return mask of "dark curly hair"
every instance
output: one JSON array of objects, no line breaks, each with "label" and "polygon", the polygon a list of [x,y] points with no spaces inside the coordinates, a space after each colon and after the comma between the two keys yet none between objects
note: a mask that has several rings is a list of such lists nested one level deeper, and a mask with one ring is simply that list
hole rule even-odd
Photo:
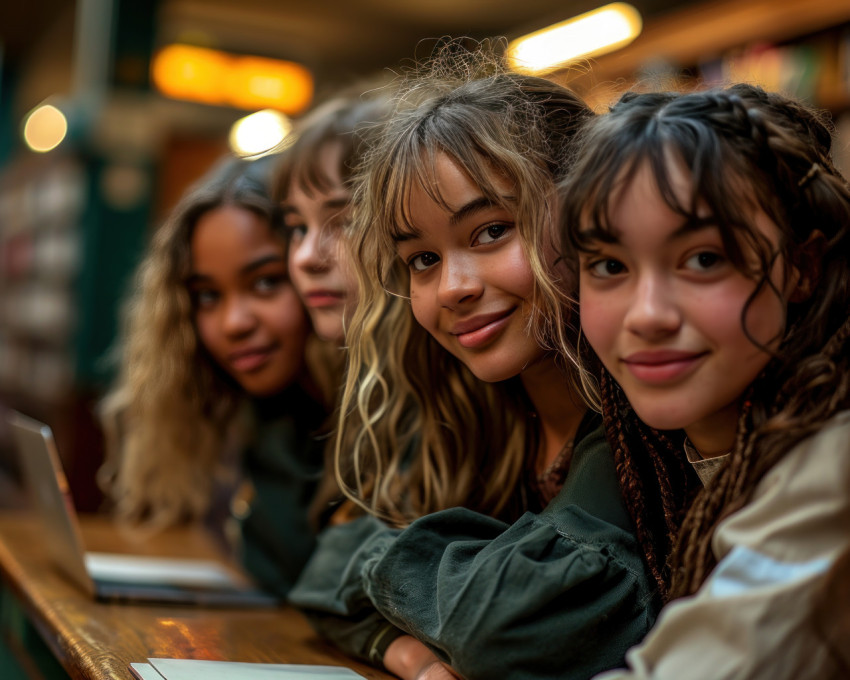
[{"label": "dark curly hair", "polygon": [[[563,187],[564,248],[575,252],[589,249],[583,224],[610,231],[609,200],[616,183],[629,181],[641,166],[651,169],[666,205],[685,218],[693,218],[697,205],[708,207],[722,238],[728,256],[737,268],[757,283],[740,317],[745,331],[747,306],[765,289],[780,295],[767,276],[775,262],[798,271],[806,291],[787,305],[786,330],[767,367],[744,394],[737,436],[731,457],[705,490],[699,493],[684,521],[673,557],[671,597],[696,592],[716,562],[709,543],[718,522],[748,503],[758,482],[793,446],[820,429],[838,411],[850,407],[848,359],[850,284],[848,230],[850,226],[850,188],[830,159],[831,129],[827,120],[811,108],[786,97],[746,84],[693,93],[626,94],[606,115],[591,123],[579,146],[577,160]],[[646,457],[666,456],[677,434],[650,432],[648,437],[626,436],[620,456],[623,465],[638,465]],[[604,405],[610,428],[641,429],[613,379],[601,368]],[[668,158],[672,153],[690,173],[693,193],[681,200],[672,189]],[[781,238],[773,247],[751,222],[753,208],[762,211],[777,225]],[[746,262],[748,252],[758,254],[758,265]]]}]

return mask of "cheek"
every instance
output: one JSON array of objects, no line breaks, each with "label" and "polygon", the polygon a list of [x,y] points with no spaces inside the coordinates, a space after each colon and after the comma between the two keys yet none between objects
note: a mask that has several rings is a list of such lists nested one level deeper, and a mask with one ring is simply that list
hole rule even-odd
[{"label": "cheek", "polygon": [[495,263],[496,265],[491,273],[491,278],[501,286],[524,300],[530,301],[534,290],[534,276],[527,257],[518,239],[514,247],[505,259]]},{"label": "cheek", "polygon": [[217,346],[220,340],[221,336],[215,316],[209,313],[196,313],[194,317],[194,322],[198,338],[200,344],[210,352],[213,356],[217,356]]},{"label": "cheek", "polygon": [[348,251],[340,240],[337,246],[337,252],[336,261],[341,283],[345,289],[345,293],[353,300],[356,300],[358,296],[358,289],[356,273],[354,268],[354,264],[349,256]]},{"label": "cheek", "polygon": [[580,295],[580,317],[582,332],[593,349],[602,357],[606,348],[611,345],[615,336],[622,326],[622,320],[615,305],[587,287],[582,287]]},{"label": "cheek", "polygon": [[747,309],[745,316],[746,327],[752,337],[760,344],[772,347],[776,346],[780,340],[785,328],[786,305],[773,291],[763,290]]},{"label": "cheek", "polygon": [[425,291],[418,287],[415,283],[411,282],[409,291],[410,295],[410,307],[415,320],[424,328],[430,332],[432,331],[433,321],[435,315],[434,310],[435,305],[428,302],[428,298]]},{"label": "cheek", "polygon": [[295,289],[298,295],[302,295],[307,289],[307,284],[310,278],[305,278],[302,282],[302,269],[298,265],[297,255],[298,251],[298,246],[292,245],[289,250],[287,266],[289,278]]},{"label": "cheek", "polygon": [[285,339],[293,343],[304,342],[309,334],[311,329],[308,314],[301,303],[294,286],[289,286],[278,300],[278,311],[282,307],[285,311],[280,316],[280,320],[277,325],[279,332]]}]

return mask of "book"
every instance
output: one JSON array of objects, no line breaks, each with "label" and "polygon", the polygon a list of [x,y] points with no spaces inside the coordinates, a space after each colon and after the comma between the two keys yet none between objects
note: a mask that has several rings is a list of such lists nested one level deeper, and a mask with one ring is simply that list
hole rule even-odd
[{"label": "book", "polygon": [[137,680],[294,680],[304,678],[311,680],[352,680],[365,677],[345,667],[298,664],[275,664],[179,659],[149,658],[146,663],[130,663],[130,669]]}]

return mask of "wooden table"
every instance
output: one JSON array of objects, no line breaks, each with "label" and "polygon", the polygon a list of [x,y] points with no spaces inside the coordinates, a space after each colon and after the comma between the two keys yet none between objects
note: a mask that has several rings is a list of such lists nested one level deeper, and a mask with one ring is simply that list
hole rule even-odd
[{"label": "wooden table", "polygon": [[[271,609],[221,609],[171,605],[106,604],[91,600],[58,570],[50,560],[40,539],[39,524],[31,515],[0,513],[0,571],[3,579],[2,622],[6,644],[30,677],[68,677],[78,680],[130,679],[129,664],[153,657],[167,657],[272,663],[297,663],[347,666],[373,680],[393,677],[351,659],[317,637],[304,617],[291,606]],[[197,530],[175,530],[149,538],[121,531],[105,518],[82,517],[82,528],[87,550],[208,557],[216,553],[209,539]],[[39,644],[46,648],[58,664],[38,653]],[[27,635],[25,623],[38,632]]]}]

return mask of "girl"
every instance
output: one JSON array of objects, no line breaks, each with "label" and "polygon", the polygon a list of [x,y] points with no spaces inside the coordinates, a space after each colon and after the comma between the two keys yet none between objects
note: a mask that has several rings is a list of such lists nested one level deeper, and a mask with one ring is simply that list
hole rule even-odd
[{"label": "girl", "polygon": [[189,191],[156,234],[138,272],[136,290],[127,305],[120,374],[117,385],[105,400],[102,411],[109,455],[99,477],[121,520],[161,527],[178,522],[207,519],[216,513],[217,497],[234,488],[234,463],[238,462],[252,483],[250,503],[241,500],[243,559],[260,584],[284,596],[314,547],[305,514],[323,466],[320,450],[312,444],[311,432],[326,414],[303,356],[311,332],[309,320],[288,278],[286,246],[266,184],[267,162],[228,161],[216,168]]},{"label": "girl", "polygon": [[[631,671],[610,677],[695,678],[839,678],[837,660],[811,623],[811,600],[826,572],[850,541],[848,357],[850,189],[830,162],[830,132],[811,111],[781,96],[740,84],[727,90],[681,95],[629,95],[590,128],[568,183],[563,217],[571,240],[580,253],[581,322],[585,337],[606,369],[602,383],[603,399],[621,406],[620,420],[630,422],[635,414],[652,429],[683,432],[682,444],[707,484],[687,516],[674,562],[672,594],[692,596],[669,606],[645,643],[630,654]],[[620,402],[621,390],[632,406]]]},{"label": "girl", "polygon": [[[596,418],[589,416],[576,388],[577,372],[561,350],[572,342],[568,293],[574,286],[552,247],[554,184],[564,174],[572,135],[591,113],[573,94],[545,80],[496,71],[486,74],[482,57],[455,54],[437,61],[430,75],[415,76],[400,90],[396,112],[378,133],[356,185],[352,245],[361,299],[348,331],[349,363],[336,435],[336,469],[344,491],[372,515],[405,530],[393,532],[371,517],[329,530],[290,599],[313,612],[314,620],[341,614],[364,622],[375,609],[399,629],[374,629],[359,652],[405,678],[441,669],[415,636],[466,678],[553,677],[569,666],[568,677],[582,677],[619,663],[627,641],[640,639],[652,621],[668,529],[678,518],[635,494],[628,510],[623,505],[618,477]],[[342,574],[332,572],[346,551],[352,556]],[[637,544],[632,520],[647,528]],[[659,482],[647,474],[645,485],[653,490]]]},{"label": "girl", "polygon": [[289,263],[292,281],[305,305],[318,335],[323,338],[339,345],[343,344],[345,325],[356,305],[357,293],[356,283],[349,259],[343,249],[341,233],[349,218],[350,177],[362,145],[362,134],[384,117],[387,109],[387,99],[381,95],[373,94],[354,97],[340,96],[319,107],[301,123],[296,141],[283,153],[275,185],[275,197],[282,204],[285,227],[289,237]]},{"label": "girl", "polygon": [[[346,324],[357,303],[357,286],[349,256],[344,247],[342,232],[350,217],[350,188],[352,169],[359,160],[365,134],[388,113],[388,99],[376,91],[358,96],[341,95],[319,107],[301,122],[295,142],[281,154],[274,184],[275,197],[282,207],[284,224],[289,244],[289,269],[293,283],[310,316],[315,331],[326,342],[315,346],[325,351],[314,359],[331,368],[325,374],[335,380],[323,387],[323,392],[337,396],[341,384],[344,354],[338,351],[344,343]],[[324,525],[339,508],[341,494],[329,464],[310,512],[311,522],[316,526]]]}]

